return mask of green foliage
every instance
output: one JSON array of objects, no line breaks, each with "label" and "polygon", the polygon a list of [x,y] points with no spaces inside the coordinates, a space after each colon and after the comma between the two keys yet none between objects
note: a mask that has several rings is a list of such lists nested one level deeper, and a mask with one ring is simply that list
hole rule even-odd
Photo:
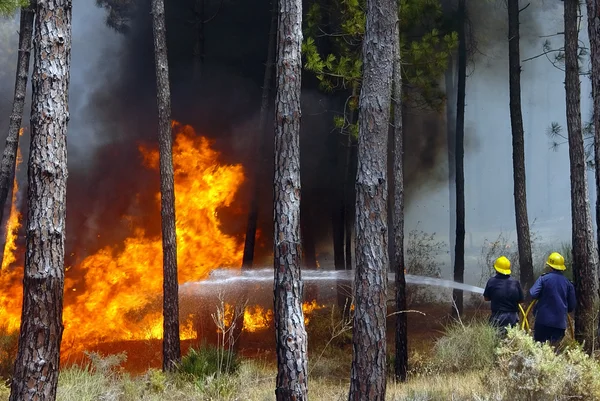
[{"label": "green foliage", "polygon": [[189,375],[198,380],[203,380],[208,377],[235,373],[239,367],[240,362],[235,352],[207,344],[203,344],[199,349],[191,348],[186,356],[183,356],[180,367],[180,372]]},{"label": "green foliage", "polygon": [[[326,92],[341,90],[351,93],[342,117],[336,117],[335,124],[336,128],[345,129],[354,136],[358,131],[352,118],[347,117],[355,112],[358,106],[358,98],[362,76],[362,41],[365,31],[365,0],[337,0],[327,8],[323,7],[320,2],[314,1],[309,5],[305,20],[303,51],[305,58],[304,69],[313,72],[320,83],[320,88]],[[424,105],[435,108],[441,107],[445,100],[443,92],[439,89],[438,80],[447,67],[449,58],[457,46],[458,37],[456,32],[446,32],[440,0],[400,0],[400,40],[403,82],[405,87],[404,96],[412,105]]]},{"label": "green foliage", "polygon": [[9,16],[13,14],[22,7],[25,7],[29,5],[29,0],[0,0],[0,16]]},{"label": "green foliage", "polygon": [[506,338],[497,350],[497,365],[492,374],[487,375],[484,379],[485,383],[491,388],[495,388],[498,392],[495,399],[500,400],[527,400],[531,401],[581,399],[590,400],[600,400],[600,364],[595,360],[591,358],[578,346],[568,349],[562,353],[558,353],[549,345],[535,342],[532,337],[520,330],[514,328],[509,330]]},{"label": "green foliage", "polygon": [[450,325],[446,327],[444,336],[439,339],[435,344],[433,362],[436,369],[443,372],[483,371],[492,367],[495,359],[495,351],[499,341],[498,332],[485,321],[474,321],[466,325],[459,322]]},{"label": "green foliage", "polygon": [[[595,164],[594,159],[594,125],[593,120],[587,122],[583,122],[582,126],[582,130],[584,141],[584,148],[586,163],[588,168],[593,169]],[[546,132],[551,141],[551,150],[557,151],[560,146],[568,143],[568,137],[562,125],[557,122],[552,122]]]},{"label": "green foliage", "polygon": [[0,327],[0,381],[8,381],[12,376],[14,365],[14,361],[17,353],[18,345],[18,339],[19,335],[18,331],[9,332],[6,327]]}]

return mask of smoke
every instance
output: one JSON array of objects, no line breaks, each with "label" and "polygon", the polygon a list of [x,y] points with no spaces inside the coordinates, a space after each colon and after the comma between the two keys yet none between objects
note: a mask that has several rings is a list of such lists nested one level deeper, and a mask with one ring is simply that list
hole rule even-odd
[{"label": "smoke", "polygon": [[[120,244],[131,232],[131,224],[142,224],[149,235],[160,234],[160,215],[156,209],[155,195],[159,189],[158,175],[142,166],[138,145],[144,143],[157,146],[156,90],[151,18],[149,1],[138,1],[135,8],[124,9],[110,8],[111,1],[100,2],[104,8],[87,1],[75,0],[73,10],[73,37],[68,145],[69,167],[67,218],[67,263],[74,264],[106,245]],[[222,155],[221,163],[243,163],[247,178],[232,206],[219,212],[224,231],[243,240],[255,169],[260,168],[259,182],[260,192],[258,259],[266,258],[271,254],[272,222],[272,170],[273,150],[272,129],[266,141],[266,158],[257,160],[256,147],[261,90],[266,55],[271,6],[269,1],[239,2],[205,0],[204,62],[200,79],[194,80],[194,49],[199,27],[194,10],[194,0],[167,3],[167,34],[172,97],[172,117],[182,123],[192,125],[198,133],[213,140],[214,146]],[[302,167],[303,205],[307,233],[318,246],[331,247],[331,212],[335,195],[332,186],[336,157],[332,153],[333,117],[341,108],[340,99],[319,92],[315,78],[305,72],[303,79],[301,147]],[[445,120],[440,113],[410,110],[405,118],[407,202],[411,201],[412,188],[436,187],[448,177],[441,156],[445,154]],[[13,32],[5,48],[0,48],[1,72],[0,122],[5,128],[11,104],[17,39],[15,20],[0,25],[2,34]],[[23,165],[19,174],[21,188],[26,189],[26,169]],[[23,158],[27,161],[27,134],[22,140]],[[272,127],[273,112],[271,108],[267,127]],[[29,107],[24,114],[24,124],[28,125]]]}]

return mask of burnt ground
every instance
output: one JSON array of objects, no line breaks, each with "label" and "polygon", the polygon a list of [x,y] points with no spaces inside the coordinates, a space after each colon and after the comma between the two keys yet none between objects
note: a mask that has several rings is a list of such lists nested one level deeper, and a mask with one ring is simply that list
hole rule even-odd
[{"label": "burnt ground", "polygon": [[[408,309],[418,311],[408,313],[409,347],[409,352],[417,351],[422,354],[428,354],[433,349],[436,339],[443,335],[444,327],[453,322],[450,316],[451,304],[447,303],[442,304],[414,305]],[[134,373],[141,373],[151,368],[161,368],[162,340],[140,340],[103,343],[86,350],[98,352],[104,355],[126,352],[127,359],[123,366],[124,370]],[[236,345],[241,355],[246,358],[258,358],[269,361],[275,361],[274,344],[274,328],[272,324],[268,328],[252,332],[244,332]],[[331,308],[325,308],[317,312],[313,312],[312,318],[307,327],[309,335],[309,351],[314,350],[319,353],[330,338],[331,314]],[[190,347],[197,347],[202,343],[217,344],[218,334],[215,326],[207,322],[207,328],[203,330],[203,338],[182,341],[182,354],[185,355]],[[466,321],[487,316],[489,306],[480,302],[476,304],[470,304],[463,314],[462,320]],[[348,331],[344,336],[340,336],[330,347],[335,347],[345,353],[351,354],[352,350],[351,335]],[[395,318],[390,316],[387,323],[388,352],[393,354]],[[64,363],[68,364],[85,362],[87,358],[81,353],[76,353],[65,358]]]}]

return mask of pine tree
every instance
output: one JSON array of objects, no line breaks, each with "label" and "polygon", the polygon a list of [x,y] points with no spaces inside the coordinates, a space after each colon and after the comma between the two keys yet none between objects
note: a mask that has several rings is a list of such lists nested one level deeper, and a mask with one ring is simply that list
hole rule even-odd
[{"label": "pine tree", "polygon": [[513,164],[515,215],[519,257],[520,277],[520,283],[526,290],[532,286],[534,281],[531,242],[527,208],[525,161],[524,131],[521,104],[521,78],[519,16],[520,12],[519,5],[519,0],[508,0],[508,12],[509,68],[510,115],[511,121],[513,157]]},{"label": "pine tree", "polygon": [[29,5],[21,9],[19,32],[19,43],[13,105],[5,146],[0,167],[0,223],[3,223],[3,216],[4,206],[8,197],[14,177],[15,165],[19,143],[19,134],[21,126],[27,88],[27,84],[29,73],[29,69],[35,10],[33,5]]},{"label": "pine tree", "polygon": [[60,359],[60,347],[63,330],[62,316],[64,281],[64,253],[66,218],[67,148],[66,139],[69,116],[68,105],[72,37],[71,28],[72,0],[46,0],[37,3],[34,42],[34,63],[32,81],[31,139],[29,159],[27,234],[23,286],[23,305],[18,349],[9,401],[55,401]]},{"label": "pine tree", "polygon": [[154,48],[157,82],[158,125],[160,179],[162,240],[163,258],[163,371],[173,371],[181,359],[179,328],[179,311],[177,258],[176,220],[172,147],[171,99],[167,51],[164,0],[152,0]]},{"label": "pine tree", "polygon": [[278,18],[276,80],[277,86],[275,105],[275,144],[274,203],[274,300],[277,364],[276,395],[277,401],[305,401],[307,397],[308,366],[307,361],[307,338],[302,309],[303,284],[301,278],[300,198],[301,194],[300,167],[300,129],[301,111],[300,107],[301,81],[302,0],[279,0]]},{"label": "pine tree", "polygon": [[598,267],[598,247],[593,234],[586,174],[585,152],[582,128],[580,104],[580,85],[578,51],[578,0],[564,0],[564,50],[566,105],[571,181],[572,248],[574,285],[577,298],[577,307],[575,313],[575,335],[577,340],[585,343],[586,350],[590,352],[594,349],[597,336],[599,298]]},{"label": "pine tree", "polygon": [[363,77],[359,103],[358,170],[356,182],[356,265],[354,291],[355,299],[353,326],[353,354],[349,400],[384,400],[386,389],[386,339],[388,252],[387,199],[388,195],[387,148],[390,113],[393,69],[395,24],[397,20],[395,0],[368,0],[363,48]]}]

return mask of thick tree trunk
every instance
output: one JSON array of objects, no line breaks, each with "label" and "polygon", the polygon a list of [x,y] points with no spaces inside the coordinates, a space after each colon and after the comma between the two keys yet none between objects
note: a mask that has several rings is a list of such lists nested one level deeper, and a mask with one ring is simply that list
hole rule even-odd
[{"label": "thick tree trunk", "polygon": [[34,6],[30,5],[21,9],[19,32],[19,44],[15,85],[12,112],[10,116],[8,133],[0,167],[0,224],[3,222],[4,206],[8,197],[12,183],[15,171],[15,165],[19,140],[19,133],[21,126],[29,73],[30,55],[35,13]]},{"label": "thick tree trunk", "polygon": [[533,285],[534,277],[529,225],[527,208],[525,158],[524,133],[521,100],[521,82],[520,78],[521,70],[520,60],[519,5],[519,0],[508,0],[508,24],[509,58],[509,89],[513,155],[514,196],[516,225],[519,255],[520,281],[526,292]]},{"label": "thick tree trunk", "polygon": [[32,85],[31,137],[29,158],[27,235],[23,287],[24,295],[18,351],[11,388],[10,401],[53,401],[56,397],[60,358],[60,347],[63,330],[62,316],[64,280],[64,252],[66,217],[67,153],[66,137],[69,117],[68,106],[72,36],[71,32],[72,0],[45,0],[37,3],[34,44],[35,52]]},{"label": "thick tree trunk", "polygon": [[592,70],[591,78],[593,103],[594,143],[595,169],[596,189],[596,225],[597,231],[596,236],[596,240],[600,246],[600,1],[596,0],[586,0],[587,6],[588,28],[588,33],[590,44],[590,54]]},{"label": "thick tree trunk", "polygon": [[407,310],[405,269],[404,258],[404,178],[403,169],[404,165],[403,156],[404,151],[403,144],[402,107],[402,87],[401,62],[399,36],[399,23],[397,23],[394,38],[394,52],[395,50],[393,77],[394,143],[394,173],[393,177],[394,193],[393,225],[394,239],[394,252],[396,299],[395,363],[395,376],[397,381],[406,381],[408,368],[408,353],[407,314],[403,312]]},{"label": "thick tree trunk", "polygon": [[276,79],[277,83],[275,137],[274,212],[274,268],[275,272],[274,295],[276,346],[278,369],[275,394],[278,401],[301,401],[307,399],[308,368],[307,357],[307,339],[302,308],[303,284],[301,278],[300,198],[301,192],[300,168],[301,70],[302,18],[302,2],[298,0],[279,0]]},{"label": "thick tree trunk", "polygon": [[[459,0],[457,13],[459,21],[458,26],[459,45],[458,52],[458,78],[456,120],[455,143],[455,159],[456,165],[455,169],[456,179],[456,228],[455,247],[454,270],[454,282],[464,283],[465,234],[465,205],[464,182],[464,129],[465,107],[466,85],[466,69],[467,55],[465,30],[466,20],[466,7],[465,0]],[[455,304],[452,311],[453,315],[457,313],[462,314],[463,310],[463,291],[454,289],[453,292],[453,300]]]},{"label": "thick tree trunk", "polygon": [[358,167],[356,183],[356,239],[355,304],[353,326],[353,354],[349,401],[368,400],[373,401],[385,399],[386,385],[386,355],[387,279],[389,262],[387,244],[388,238],[387,215],[387,147],[390,116],[393,64],[393,48],[397,7],[394,0],[367,0],[365,36],[363,42],[363,82],[359,103]]},{"label": "thick tree trunk", "polygon": [[161,214],[163,261],[163,371],[173,371],[181,358],[179,328],[179,310],[177,258],[176,223],[174,179],[172,148],[171,100],[166,37],[164,0],[152,0],[153,27],[155,59],[157,83],[158,126],[161,203]]},{"label": "thick tree trunk", "polygon": [[254,175],[254,189],[250,205],[243,255],[242,268],[250,268],[253,266],[254,258],[258,211],[260,192],[259,181],[263,171],[263,162],[265,150],[266,136],[266,127],[269,105],[269,99],[275,53],[275,37],[277,25],[277,0],[273,0],[273,8],[269,35],[267,57],[264,76],[259,121],[259,125],[257,131],[257,160]]},{"label": "thick tree trunk", "polygon": [[578,60],[578,0],[564,0],[565,58],[566,116],[567,120],[571,179],[572,245],[573,259],[573,272],[577,304],[575,315],[575,336],[578,341],[585,341],[585,348],[589,352],[593,349],[596,336],[599,300],[598,287],[598,251],[592,228],[586,174],[586,164],[581,122],[580,97],[580,84]]}]

